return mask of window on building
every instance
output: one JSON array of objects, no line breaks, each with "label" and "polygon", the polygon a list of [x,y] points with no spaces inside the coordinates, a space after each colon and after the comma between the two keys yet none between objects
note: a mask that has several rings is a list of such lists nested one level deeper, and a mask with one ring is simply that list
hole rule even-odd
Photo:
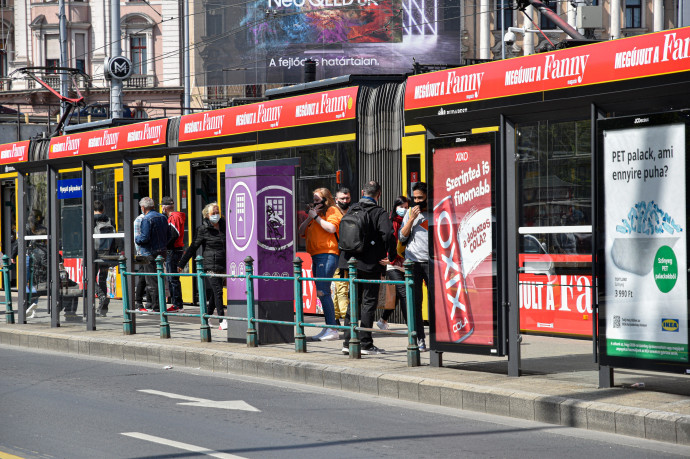
[{"label": "window on building", "polygon": [[206,12],[206,36],[212,36],[221,34],[223,31],[223,13],[224,9],[214,7],[210,7]]},{"label": "window on building", "polygon": [[[540,28],[543,30],[549,30],[558,29],[557,25],[553,21],[548,18],[548,16],[542,13],[540,16]],[[544,5],[557,14],[559,13],[558,6],[559,1],[555,0],[543,0]]]},{"label": "window on building", "polygon": [[135,35],[130,38],[131,59],[133,64],[133,73],[136,74],[143,75],[147,74],[147,52],[146,35]]},{"label": "window on building", "polygon": [[56,68],[60,66],[60,48],[59,37],[56,33],[55,35],[45,35],[45,66],[51,68]]},{"label": "window on building", "polygon": [[513,0],[496,0],[496,30],[506,30],[513,25],[513,12],[514,12],[512,8],[513,4]]},{"label": "window on building", "polygon": [[641,28],[642,26],[641,20],[642,6],[642,0],[625,0],[625,28]]},{"label": "window on building", "polygon": [[86,74],[86,34],[75,34],[74,55],[75,67]]}]

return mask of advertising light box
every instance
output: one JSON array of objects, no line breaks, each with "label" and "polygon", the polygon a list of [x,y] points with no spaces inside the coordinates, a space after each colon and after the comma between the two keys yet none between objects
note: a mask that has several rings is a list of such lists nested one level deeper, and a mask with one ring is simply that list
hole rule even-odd
[{"label": "advertising light box", "polygon": [[669,369],[673,366],[682,371],[688,369],[687,209],[686,164],[687,124],[679,114],[662,114],[600,121],[598,125],[600,152],[599,156],[598,243],[597,271],[600,278],[599,305],[600,350],[603,363],[614,366]]},{"label": "advertising light box", "polygon": [[498,355],[499,351],[498,335],[496,247],[494,176],[495,135],[491,133],[429,140],[430,160],[429,207],[432,213],[429,232],[430,270],[430,327],[431,349],[441,351],[481,353]]},{"label": "advertising light box", "polygon": [[[207,5],[205,22],[203,16],[197,19],[199,38],[208,43],[200,51],[199,60],[206,69],[228,69],[217,76],[226,84],[245,84],[254,82],[293,83],[304,81],[304,61],[310,58],[316,62],[316,80],[349,74],[388,74],[408,72],[412,69],[414,57],[418,62],[459,65],[461,40],[460,25],[462,17],[458,1],[434,0],[423,2],[412,2],[408,0],[265,0],[249,2],[226,0]],[[214,76],[210,75],[208,84],[220,84],[210,81]]]}]

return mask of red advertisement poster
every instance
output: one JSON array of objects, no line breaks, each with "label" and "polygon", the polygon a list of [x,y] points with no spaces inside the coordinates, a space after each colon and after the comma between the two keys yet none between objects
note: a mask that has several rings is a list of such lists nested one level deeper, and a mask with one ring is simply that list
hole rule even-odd
[{"label": "red advertisement poster", "polygon": [[550,275],[520,274],[519,279],[520,317],[520,329],[527,332],[535,332],[559,335],[592,336],[592,277],[587,275]]},{"label": "red advertisement poster", "polygon": [[49,159],[53,159],[67,157],[108,152],[160,145],[165,145],[168,119],[162,119],[118,127],[61,136],[51,139],[49,150]]},{"label": "red advertisement poster", "polygon": [[491,166],[492,146],[488,144],[436,149],[433,158],[433,257],[432,264],[434,284],[433,297],[435,340],[441,343],[460,343],[480,345],[494,345],[494,308],[492,234],[492,171]]},{"label": "red advertisement poster", "polygon": [[[687,44],[690,39],[690,27],[677,29],[550,52],[413,76],[408,78],[405,96],[405,109],[408,110],[481,100],[567,88],[620,81],[643,77],[689,71],[690,49]],[[448,111],[440,110],[439,115],[452,112],[462,113],[461,109]]]},{"label": "red advertisement poster", "polygon": [[180,123],[179,138],[180,142],[266,130],[300,126],[355,118],[358,87],[350,87],[336,90],[281,99],[193,114],[183,116]]},{"label": "red advertisement poster", "polygon": [[[323,312],[320,301],[317,296],[315,283],[312,281],[304,281],[302,284],[302,291],[303,311],[304,313],[323,314]],[[302,269],[302,277],[313,277],[312,266],[312,261],[310,255],[305,252],[297,252],[297,256],[303,260]]]},{"label": "red advertisement poster", "polygon": [[30,141],[22,141],[0,145],[0,164],[11,164],[13,163],[27,161]]}]

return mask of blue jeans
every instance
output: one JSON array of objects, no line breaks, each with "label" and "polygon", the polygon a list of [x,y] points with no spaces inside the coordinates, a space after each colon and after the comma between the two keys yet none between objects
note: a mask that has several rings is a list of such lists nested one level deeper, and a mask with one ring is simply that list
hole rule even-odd
[{"label": "blue jeans", "polygon": [[[327,254],[318,254],[312,256],[312,264],[313,276],[317,278],[333,278],[336,269],[338,264],[338,255],[325,253]],[[336,325],[334,305],[331,294],[331,281],[319,281],[315,283],[317,291],[317,295],[323,307],[326,325]]]}]

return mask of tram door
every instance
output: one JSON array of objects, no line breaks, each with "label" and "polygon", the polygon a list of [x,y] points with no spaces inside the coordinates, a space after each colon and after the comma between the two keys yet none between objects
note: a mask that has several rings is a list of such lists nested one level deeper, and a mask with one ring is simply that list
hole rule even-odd
[{"label": "tram door", "polygon": [[163,172],[163,164],[150,164],[148,167],[148,178],[149,176],[148,185],[150,196],[154,202],[158,211],[160,211],[159,206],[160,206],[161,198],[164,196],[163,191],[164,187]]},{"label": "tram door", "polygon": [[48,178],[46,172],[33,172],[26,175],[25,183],[25,206],[26,224],[25,228],[18,228],[18,237],[24,237],[26,249],[26,260],[16,260],[23,265],[20,269],[26,269],[26,285],[18,287],[25,289],[26,294],[24,304],[17,306],[27,310],[27,323],[51,323],[51,303],[48,297],[48,280],[50,276],[50,259],[49,254],[46,216],[48,208],[48,197],[47,192]]},{"label": "tram door", "polygon": [[[0,226],[1,230],[0,237],[2,254],[11,257],[17,236],[16,227],[16,208],[17,203],[16,188],[16,179],[5,180],[1,184],[1,190],[2,208],[0,214]],[[10,266],[11,287],[16,287],[16,264],[12,263]]]},{"label": "tram door", "polygon": [[[184,237],[185,247],[192,243],[193,232],[190,201],[189,196],[191,196],[191,179],[190,175],[191,169],[191,163],[188,161],[181,161],[176,164],[177,178],[177,184],[176,188],[177,192],[175,199],[178,211],[184,213],[186,217],[185,222]],[[194,302],[196,284],[193,277],[182,277],[181,280],[183,302],[190,304]],[[192,273],[194,264],[191,260],[187,268]]]}]

